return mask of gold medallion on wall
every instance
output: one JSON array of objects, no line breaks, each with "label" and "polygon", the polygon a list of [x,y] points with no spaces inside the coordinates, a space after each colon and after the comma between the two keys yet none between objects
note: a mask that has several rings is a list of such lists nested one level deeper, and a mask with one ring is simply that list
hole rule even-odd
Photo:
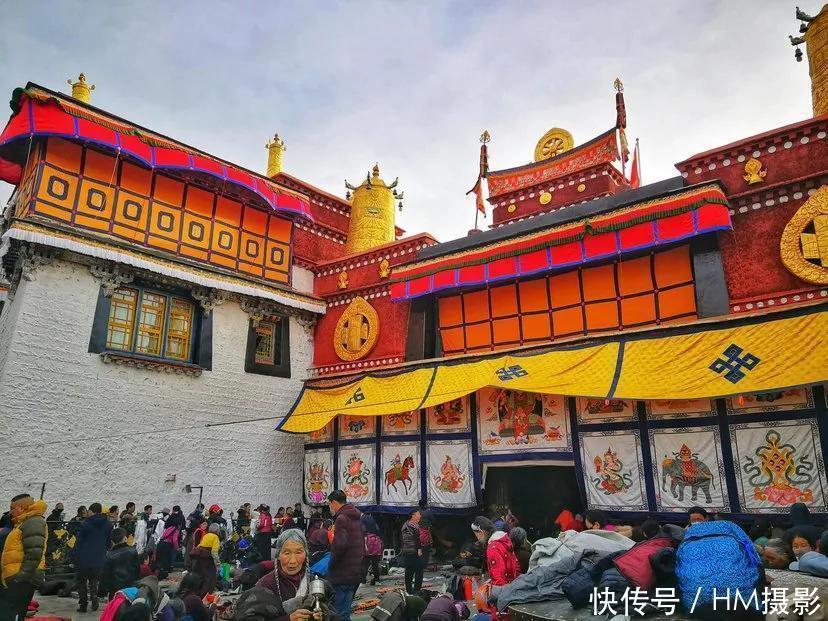
[{"label": "gold medallion on wall", "polygon": [[373,349],[377,342],[380,328],[378,315],[375,309],[362,297],[356,297],[347,307],[337,323],[334,332],[334,349],[339,358],[345,361],[353,361],[364,357]]},{"label": "gold medallion on wall", "polygon": [[822,185],[811,197],[807,199],[790,220],[783,231],[780,244],[781,258],[787,269],[802,280],[821,285],[828,284],[828,186]]}]

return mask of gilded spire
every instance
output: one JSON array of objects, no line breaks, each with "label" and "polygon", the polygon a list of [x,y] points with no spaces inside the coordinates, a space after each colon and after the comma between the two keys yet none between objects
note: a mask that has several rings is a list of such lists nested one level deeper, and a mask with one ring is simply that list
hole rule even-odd
[{"label": "gilded spire", "polygon": [[91,91],[95,90],[95,85],[88,84],[84,73],[80,73],[76,82],[74,82],[70,79],[66,82],[72,86],[72,97],[85,103],[89,103],[91,96]]},{"label": "gilded spire", "polygon": [[617,76],[613,83],[613,85],[616,91],[620,93],[624,90],[623,84],[620,79]]},{"label": "gilded spire", "polygon": [[348,190],[347,197],[351,202],[351,211],[346,249],[349,253],[365,251],[396,240],[394,204],[397,200],[401,210],[403,193],[397,191],[398,178],[388,185],[380,176],[380,168],[376,163],[359,186],[354,186],[346,180],[345,185]]},{"label": "gilded spire", "polygon": [[809,64],[809,71],[811,80],[813,115],[817,116],[828,113],[828,4],[826,4],[816,16],[812,16],[796,8],[796,19],[800,21],[799,36],[789,36],[792,45],[797,46],[795,56],[798,61],[802,59],[802,53],[798,46],[805,43]]},{"label": "gilded spire", "polygon": [[265,145],[268,152],[268,159],[266,175],[272,178],[282,171],[282,153],[287,149],[284,142],[279,136],[277,132],[273,139]]}]

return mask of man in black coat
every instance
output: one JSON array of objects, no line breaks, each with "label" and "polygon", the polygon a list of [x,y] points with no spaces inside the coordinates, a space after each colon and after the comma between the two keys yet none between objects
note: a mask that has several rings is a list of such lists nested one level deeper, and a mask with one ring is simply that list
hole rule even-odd
[{"label": "man in black coat", "polygon": [[139,560],[136,548],[126,543],[127,535],[126,530],[122,528],[117,528],[112,531],[112,549],[107,553],[101,574],[101,590],[107,594],[108,599],[112,599],[117,591],[135,584],[140,576]]},{"label": "man in black coat", "polygon": [[354,596],[362,578],[362,568],[364,553],[364,535],[362,531],[361,514],[359,510],[347,501],[345,493],[340,490],[334,490],[328,497],[329,505],[334,517],[334,534],[331,550],[328,579],[333,589],[333,607],[344,621],[350,621],[351,609]]},{"label": "man in black coat", "polygon": [[79,605],[78,612],[85,613],[91,596],[91,607],[93,611],[98,609],[98,585],[101,572],[106,560],[107,551],[110,545],[111,535],[113,527],[107,516],[102,514],[102,508],[100,503],[93,503],[88,507],[91,515],[84,520],[79,530],[74,550],[75,570],[79,596]]}]

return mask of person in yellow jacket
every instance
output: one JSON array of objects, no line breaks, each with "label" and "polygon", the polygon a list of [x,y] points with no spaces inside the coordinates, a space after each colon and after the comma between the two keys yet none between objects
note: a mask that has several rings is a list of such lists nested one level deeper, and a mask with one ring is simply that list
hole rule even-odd
[{"label": "person in yellow jacket", "polygon": [[27,608],[36,588],[42,584],[44,577],[47,530],[45,516],[47,505],[43,500],[34,500],[29,494],[21,494],[12,499],[10,512],[13,524],[13,528],[6,537],[0,559],[2,583],[5,588],[0,597],[0,620],[20,618],[25,620]]}]

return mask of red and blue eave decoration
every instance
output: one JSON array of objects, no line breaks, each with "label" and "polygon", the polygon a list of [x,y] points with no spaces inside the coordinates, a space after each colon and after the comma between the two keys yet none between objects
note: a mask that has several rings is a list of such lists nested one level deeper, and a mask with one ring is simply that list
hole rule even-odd
[{"label": "red and blue eave decoration", "polygon": [[[101,145],[137,160],[149,168],[189,170],[210,175],[252,191],[264,199],[274,211],[313,220],[308,203],[293,195],[275,190],[272,184],[264,178],[242,169],[205,156],[179,149],[151,145],[135,135],[120,132],[87,119],[69,114],[54,100],[39,101],[22,93],[18,110],[12,117],[0,137],[0,147],[28,138],[51,136]],[[4,175],[4,180],[13,180],[13,175]]]}]

